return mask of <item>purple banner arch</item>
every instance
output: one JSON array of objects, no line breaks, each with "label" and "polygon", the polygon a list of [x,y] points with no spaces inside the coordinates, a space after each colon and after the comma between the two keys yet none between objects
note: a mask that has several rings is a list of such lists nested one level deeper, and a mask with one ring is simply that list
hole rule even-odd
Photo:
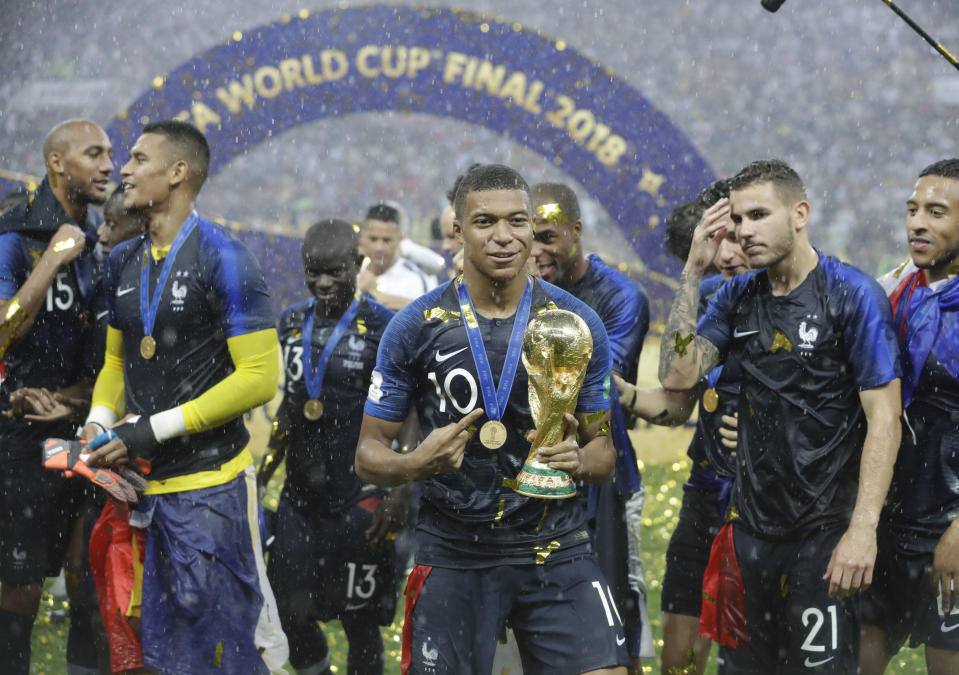
[{"label": "purple banner arch", "polygon": [[487,17],[451,8],[373,5],[311,12],[307,11],[233,35],[229,41],[195,56],[164,77],[156,77],[150,89],[113,120],[107,129],[115,148],[129,148],[147,121],[174,118],[189,120],[205,132],[213,150],[212,173],[257,144],[289,128],[327,118],[372,111],[399,111],[455,118],[493,130],[537,152],[580,183],[618,223],[642,263],[641,275],[654,301],[654,317],[663,315],[671,281],[680,268],[663,249],[663,223],[673,205],[690,199],[715,178],[711,169],[681,131],[628,83],[564,43],[504,19]]}]

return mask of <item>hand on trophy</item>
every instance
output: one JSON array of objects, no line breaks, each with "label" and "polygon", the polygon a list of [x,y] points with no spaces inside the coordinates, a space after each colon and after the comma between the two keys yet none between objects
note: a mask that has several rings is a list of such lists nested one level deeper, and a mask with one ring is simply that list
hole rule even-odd
[{"label": "hand on trophy", "polygon": [[482,408],[476,408],[457,422],[434,429],[409,455],[414,464],[411,480],[418,481],[442,474],[458,470],[462,464],[465,447],[471,435],[468,428],[486,413]]},{"label": "hand on trophy", "polygon": [[[575,476],[579,471],[582,461],[582,449],[578,442],[578,436],[579,422],[573,414],[564,413],[565,433],[562,441],[552,446],[538,448],[536,457],[537,461],[547,465],[549,469],[561,470]],[[531,431],[528,439],[531,443],[537,432]]]}]

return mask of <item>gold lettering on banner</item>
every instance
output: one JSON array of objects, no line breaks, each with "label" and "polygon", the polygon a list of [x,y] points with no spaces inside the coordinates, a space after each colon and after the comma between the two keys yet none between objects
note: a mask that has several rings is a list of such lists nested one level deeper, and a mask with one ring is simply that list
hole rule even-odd
[{"label": "gold lettering on banner", "polygon": [[343,78],[349,70],[349,62],[345,53],[340,50],[324,50],[320,55],[324,78],[328,82],[336,81]]},{"label": "gold lettering on banner", "polygon": [[500,96],[500,91],[506,70],[504,66],[494,66],[489,61],[483,60],[479,65],[473,87],[478,90],[486,89],[487,93],[494,96]]},{"label": "gold lettering on banner", "polygon": [[461,53],[455,52],[448,52],[446,60],[443,75],[443,80],[444,84],[453,84],[463,72],[467,60],[467,56]]},{"label": "gold lettering on banner", "polygon": [[246,104],[247,108],[252,109],[255,99],[252,76],[247,74],[242,77],[240,83],[234,80],[229,82],[225,90],[222,86],[216,90],[216,96],[227,108],[231,114],[238,115],[242,112],[241,102]]},{"label": "gold lettering on banner", "polygon": [[397,79],[404,74],[406,67],[406,47],[395,47],[385,46],[381,52],[381,63],[383,75],[391,79]]},{"label": "gold lettering on banner", "polygon": [[534,80],[529,86],[529,90],[523,101],[522,107],[529,112],[537,115],[542,113],[542,109],[538,102],[541,95],[545,87],[544,83],[538,80]]},{"label": "gold lettering on banner", "polygon": [[283,93],[336,81],[346,77],[352,69],[364,78],[413,79],[430,69],[436,72],[434,83],[438,80],[448,87],[458,86],[498,98],[546,121],[594,156],[607,167],[616,168],[629,147],[625,139],[602,121],[602,111],[580,106],[582,101],[559,91],[548,90],[545,83],[520,70],[510,71],[506,66],[490,60],[454,51],[443,53],[436,49],[420,46],[366,44],[351,52],[335,49],[289,56],[273,64],[257,65],[250,57],[251,71],[206,89],[214,92],[216,107],[202,101],[202,87],[198,82],[191,109],[180,112],[176,118],[191,121],[202,131],[209,125],[221,125],[223,114],[240,115],[246,110],[252,110],[260,99],[275,99]]},{"label": "gold lettering on banner", "polygon": [[270,99],[277,97],[284,90],[280,73],[277,68],[270,66],[264,66],[255,71],[253,78],[254,85],[257,93],[260,97]]},{"label": "gold lettering on banner", "polygon": [[279,65],[279,69],[282,75],[285,89],[290,92],[296,87],[305,87],[306,85],[301,73],[301,61],[292,58],[281,61]]},{"label": "gold lettering on banner", "polygon": [[307,54],[302,56],[303,74],[307,83],[311,85],[321,84],[325,81],[321,76],[316,74],[312,57],[311,55]]},{"label": "gold lettering on banner", "polygon": [[374,78],[379,74],[379,70],[369,65],[368,60],[378,52],[379,48],[374,45],[368,45],[363,47],[357,52],[356,61],[357,69],[363,77]]},{"label": "gold lettering on banner", "polygon": [[201,133],[205,133],[207,125],[212,124],[219,126],[221,123],[221,117],[204,103],[197,101],[191,107],[191,111],[193,119],[193,123]]},{"label": "gold lettering on banner", "polygon": [[407,72],[407,76],[411,78],[415,78],[419,72],[428,66],[431,59],[429,50],[423,47],[411,47],[409,51]]}]

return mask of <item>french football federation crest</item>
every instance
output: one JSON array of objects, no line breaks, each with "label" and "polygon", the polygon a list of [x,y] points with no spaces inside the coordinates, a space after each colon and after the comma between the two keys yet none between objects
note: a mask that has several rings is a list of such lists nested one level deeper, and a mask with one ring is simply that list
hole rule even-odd
[{"label": "french football federation crest", "polygon": [[807,326],[806,321],[803,321],[799,324],[798,331],[801,342],[798,346],[805,349],[813,349],[815,345],[814,344],[819,335],[819,329],[813,325]]},{"label": "french football federation crest", "polygon": [[184,300],[187,294],[187,285],[180,285],[179,280],[174,280],[171,291],[173,297],[171,301],[171,306],[175,308],[182,308],[184,304]]}]

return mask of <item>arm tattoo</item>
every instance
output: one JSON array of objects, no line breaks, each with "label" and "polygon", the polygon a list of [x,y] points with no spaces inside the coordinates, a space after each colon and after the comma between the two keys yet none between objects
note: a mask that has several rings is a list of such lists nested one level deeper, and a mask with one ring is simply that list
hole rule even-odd
[{"label": "arm tattoo", "polygon": [[[665,325],[663,343],[660,353],[659,376],[661,380],[665,379],[677,359],[693,360],[697,359],[699,339],[688,340],[696,334],[696,317],[699,298],[699,276],[691,279],[685,269],[680,277],[679,286],[669,316]],[[666,340],[675,340],[675,346],[669,344]],[[686,349],[690,342],[692,349]]]},{"label": "arm tattoo", "polygon": [[699,352],[700,363],[698,379],[702,380],[720,363],[720,356],[718,348],[708,340],[697,336],[695,342],[695,346]]}]

